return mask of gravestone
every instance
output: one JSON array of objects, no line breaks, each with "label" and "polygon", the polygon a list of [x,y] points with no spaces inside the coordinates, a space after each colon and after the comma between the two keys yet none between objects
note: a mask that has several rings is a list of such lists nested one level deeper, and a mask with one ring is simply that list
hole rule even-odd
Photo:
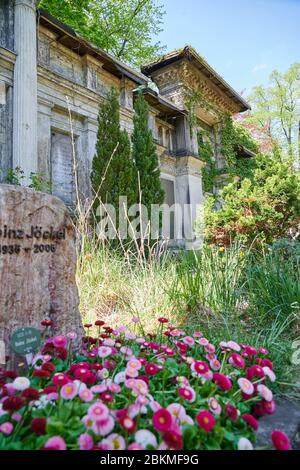
[{"label": "gravestone", "polygon": [[54,322],[51,334],[64,334],[74,330],[80,339],[83,333],[79,309],[79,298],[75,279],[76,263],[76,256],[74,230],[67,208],[61,200],[51,195],[35,191],[31,189],[12,185],[0,185],[0,342],[4,340],[6,347],[7,354],[11,354],[10,343],[12,335],[17,329],[30,327],[42,330],[41,321],[48,318]]}]

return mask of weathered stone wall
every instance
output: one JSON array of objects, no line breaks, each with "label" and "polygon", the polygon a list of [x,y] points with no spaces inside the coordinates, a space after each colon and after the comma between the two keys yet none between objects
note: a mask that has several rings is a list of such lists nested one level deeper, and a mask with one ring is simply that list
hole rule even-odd
[{"label": "weathered stone wall", "polygon": [[0,0],[0,47],[4,47],[13,51],[14,47],[14,2],[10,0]]},{"label": "weathered stone wall", "polygon": [[12,142],[13,120],[13,74],[15,59],[15,54],[8,49],[0,47],[0,182],[5,180],[8,169],[12,168]]},{"label": "weathered stone wall", "polygon": [[[71,134],[71,124],[68,106],[71,111],[71,117],[75,143],[77,166],[80,192],[83,199],[90,195],[90,177],[91,165],[95,150],[97,130],[97,119],[99,107],[111,87],[115,87],[120,93],[121,114],[120,118],[122,127],[131,135],[133,128],[133,90],[137,87],[136,83],[127,78],[119,79],[110,73],[104,70],[100,61],[89,55],[81,56],[57,42],[55,34],[40,25],[38,37],[38,171],[49,180],[53,178],[52,169],[51,141],[53,133]],[[153,121],[152,128],[154,137],[157,142],[159,155],[167,149],[171,150],[176,144],[174,136],[175,128],[164,120],[157,117],[157,111],[152,108],[151,113]],[[163,142],[158,141],[158,127],[162,128]]]}]

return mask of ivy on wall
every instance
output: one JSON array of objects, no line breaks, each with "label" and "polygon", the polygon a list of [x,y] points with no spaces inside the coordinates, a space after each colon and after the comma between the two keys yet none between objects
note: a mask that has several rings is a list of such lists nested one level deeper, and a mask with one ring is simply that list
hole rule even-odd
[{"label": "ivy on wall", "polygon": [[208,111],[212,111],[217,117],[220,123],[221,133],[221,145],[220,152],[224,161],[223,168],[218,168],[218,162],[214,156],[215,154],[214,147],[210,133],[202,129],[197,131],[199,158],[206,164],[202,171],[203,191],[212,193],[222,175],[226,176],[226,185],[236,179],[241,180],[246,177],[251,178],[255,165],[255,159],[251,158],[239,158],[239,149],[243,147],[257,154],[259,150],[258,146],[252,138],[248,130],[244,128],[241,124],[234,122],[231,116],[216,110],[214,106],[205,99],[201,91],[195,91],[185,88],[185,106],[188,111],[191,136],[193,135],[193,131],[201,126],[195,108],[200,107]]},{"label": "ivy on wall", "polygon": [[221,153],[225,161],[225,165],[227,170],[227,174],[232,177],[238,177],[242,179],[246,177],[251,177],[251,175],[255,166],[255,160],[252,158],[239,158],[238,148],[243,147],[258,154],[259,149],[256,143],[249,134],[248,130],[238,123],[235,123],[229,115],[224,115],[222,119],[221,144]]},{"label": "ivy on wall", "polygon": [[213,192],[215,184],[215,179],[221,172],[221,170],[216,168],[216,163],[214,157],[214,151],[210,136],[207,131],[202,130],[197,133],[199,156],[202,161],[206,163],[202,171],[202,185],[205,192]]}]

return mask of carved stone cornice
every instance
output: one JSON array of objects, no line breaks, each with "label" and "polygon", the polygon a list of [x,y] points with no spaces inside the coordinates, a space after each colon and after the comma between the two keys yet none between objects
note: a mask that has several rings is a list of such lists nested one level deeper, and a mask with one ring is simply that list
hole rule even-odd
[{"label": "carved stone cornice", "polygon": [[[217,121],[219,113],[226,113],[233,114],[239,111],[238,105],[233,102],[224,94],[219,90],[217,86],[200,71],[190,63],[185,60],[174,66],[168,66],[163,69],[158,71],[153,74],[153,79],[157,85],[162,95],[167,97],[181,107],[185,107],[187,90],[190,90],[191,93],[201,93],[203,97],[203,103],[199,103],[199,118],[203,119],[204,110],[209,116],[209,121]],[[195,106],[195,113],[197,114],[197,106]]]}]

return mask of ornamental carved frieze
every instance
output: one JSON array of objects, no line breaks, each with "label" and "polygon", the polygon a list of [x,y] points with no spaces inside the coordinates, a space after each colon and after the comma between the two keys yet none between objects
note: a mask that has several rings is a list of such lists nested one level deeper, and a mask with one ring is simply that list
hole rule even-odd
[{"label": "ornamental carved frieze", "polygon": [[233,114],[239,111],[238,105],[236,105],[228,98],[220,92],[215,85],[198,70],[193,66],[187,62],[183,62],[181,69],[181,80],[185,87],[190,90],[196,92],[200,92],[203,96],[204,101],[207,101],[208,107],[212,107],[217,111],[225,113]]},{"label": "ornamental carved frieze", "polygon": [[216,117],[221,113],[226,113],[233,114],[239,111],[239,107],[224,94],[199,70],[187,61],[183,61],[179,64],[166,67],[165,69],[155,73],[152,77],[159,89],[161,94],[169,99],[179,106],[184,108],[188,89],[191,93],[201,93],[204,101],[198,106]]}]

